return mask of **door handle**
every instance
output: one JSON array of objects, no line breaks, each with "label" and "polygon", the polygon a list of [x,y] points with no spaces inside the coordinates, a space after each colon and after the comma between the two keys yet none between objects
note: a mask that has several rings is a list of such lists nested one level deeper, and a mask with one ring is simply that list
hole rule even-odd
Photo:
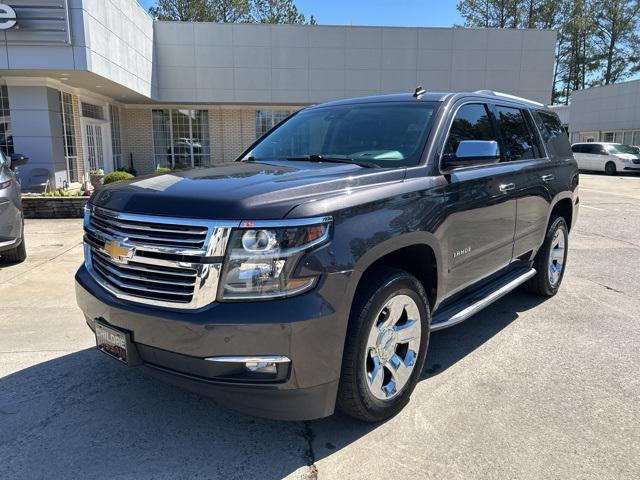
[{"label": "door handle", "polygon": [[548,182],[554,180],[555,178],[555,176],[551,174],[547,174],[549,175],[542,175],[541,178],[544,182]]},{"label": "door handle", "polygon": [[501,184],[499,187],[500,191],[504,193],[511,191],[515,189],[515,184],[513,183],[508,183],[506,184]]}]

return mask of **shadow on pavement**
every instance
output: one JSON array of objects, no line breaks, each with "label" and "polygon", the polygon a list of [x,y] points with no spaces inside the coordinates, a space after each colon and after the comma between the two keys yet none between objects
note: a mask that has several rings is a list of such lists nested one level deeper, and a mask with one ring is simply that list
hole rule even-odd
[{"label": "shadow on pavement", "polygon": [[[277,479],[293,473],[302,477],[312,472],[304,467],[348,445],[378,426],[360,423],[340,415],[312,422],[278,422],[249,417],[217,406],[214,401],[166,385],[146,376],[141,369],[127,369],[91,348],[38,364],[0,379],[0,478],[124,478],[246,478]],[[535,307],[542,299],[515,292],[461,325],[433,335],[423,382],[452,366],[518,318],[518,313]],[[313,430],[321,421],[331,433],[332,442],[312,448]]]}]

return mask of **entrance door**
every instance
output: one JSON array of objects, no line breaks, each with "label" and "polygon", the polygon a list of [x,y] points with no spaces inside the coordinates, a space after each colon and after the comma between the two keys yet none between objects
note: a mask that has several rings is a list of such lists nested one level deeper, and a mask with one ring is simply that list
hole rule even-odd
[{"label": "entrance door", "polygon": [[89,124],[85,125],[85,129],[87,152],[87,160],[89,164],[90,170],[105,169],[104,160],[103,138],[101,125]]},{"label": "entrance door", "polygon": [[101,169],[107,173],[113,170],[110,141],[109,123],[106,122],[83,119],[84,150],[85,162],[85,170],[89,171]]}]

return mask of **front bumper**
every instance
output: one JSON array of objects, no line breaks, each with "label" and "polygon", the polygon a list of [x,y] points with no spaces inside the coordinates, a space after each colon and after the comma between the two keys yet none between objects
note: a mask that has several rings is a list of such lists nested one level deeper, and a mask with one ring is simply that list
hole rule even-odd
[{"label": "front bumper", "polygon": [[[93,328],[96,318],[129,333],[143,365],[155,376],[174,384],[216,398],[220,403],[253,415],[290,420],[303,420],[323,417],[333,414],[340,372],[349,306],[344,294],[348,287],[350,271],[326,275],[319,287],[303,295],[287,299],[263,302],[215,303],[198,310],[189,311],[164,309],[134,304],[117,299],[99,286],[83,266],[76,274],[76,293],[78,304],[84,313],[88,324]],[[277,378],[242,377],[239,365],[212,363],[205,358],[221,356],[254,356],[258,355],[279,355],[288,357],[292,362],[278,367]]]}]

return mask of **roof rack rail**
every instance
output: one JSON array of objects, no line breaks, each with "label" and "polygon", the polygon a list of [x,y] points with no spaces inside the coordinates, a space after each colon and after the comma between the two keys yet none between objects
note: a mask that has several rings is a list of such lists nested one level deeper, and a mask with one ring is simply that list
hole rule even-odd
[{"label": "roof rack rail", "polygon": [[413,94],[414,97],[417,98],[422,95],[426,93],[426,91],[422,86],[418,86],[415,90]]},{"label": "roof rack rail", "polygon": [[501,92],[494,91],[492,90],[485,89],[481,90],[477,90],[472,93],[478,94],[495,96],[502,97],[519,101],[523,101],[540,106],[544,106],[544,104],[532,100]]}]

